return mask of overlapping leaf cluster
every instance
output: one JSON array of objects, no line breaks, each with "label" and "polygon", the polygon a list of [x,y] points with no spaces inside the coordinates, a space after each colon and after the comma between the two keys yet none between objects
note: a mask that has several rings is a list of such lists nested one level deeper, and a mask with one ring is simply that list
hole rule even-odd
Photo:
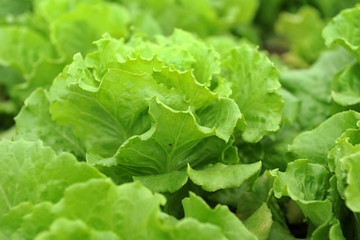
[{"label": "overlapping leaf cluster", "polygon": [[[36,0],[30,1],[0,2],[0,77],[0,113],[7,118],[20,110],[15,119],[16,132],[2,133],[1,137],[11,135],[11,140],[0,141],[0,239],[295,239],[358,239],[360,235],[360,183],[358,179],[360,142],[359,84],[360,8],[354,5],[356,1],[300,1],[293,3],[282,1],[187,1],[129,1]],[[277,67],[269,60],[266,53],[253,46],[249,41],[260,43],[261,37],[276,34],[262,43],[270,51],[287,51],[272,58]],[[342,12],[330,19],[345,7],[353,7]],[[280,9],[291,11],[279,15]]]},{"label": "overlapping leaf cluster", "polygon": [[105,31],[116,37],[126,37],[128,33],[129,15],[127,10],[121,5],[98,0],[84,1],[70,1],[58,0],[54,1],[40,0],[28,1],[1,1],[0,26],[0,81],[2,92],[0,106],[0,113],[3,119],[16,115],[26,98],[38,87],[48,88],[56,75],[71,61],[74,54],[78,52],[85,54],[94,49],[92,42],[100,38]]},{"label": "overlapping leaf cluster", "polygon": [[[85,163],[80,163],[70,154],[66,153],[56,154],[51,148],[43,146],[41,142],[29,142],[22,140],[17,142],[2,141],[0,147],[2,152],[1,161],[2,172],[1,176],[0,221],[0,236],[3,240],[16,238],[27,239],[157,239],[235,239],[243,238],[256,239],[254,235],[246,229],[239,219],[223,206],[212,209],[199,197],[193,194],[182,201],[187,218],[178,220],[160,211],[160,206],[165,203],[165,198],[159,194],[154,194],[139,183],[130,183],[117,186],[94,168]],[[6,166],[11,166],[9,171],[4,170]]]},{"label": "overlapping leaf cluster", "polygon": [[[233,144],[235,137],[240,136],[248,142],[257,142],[269,131],[275,131],[279,126],[283,104],[280,95],[276,91],[279,87],[277,70],[264,55],[248,45],[242,45],[229,51],[223,58],[211,47],[183,31],[177,30],[168,38],[160,37],[153,42],[136,36],[126,43],[106,35],[96,43],[99,50],[87,55],[84,59],[80,54],[74,55],[74,60],[54,81],[49,91],[38,89],[28,98],[23,109],[16,118],[17,132],[15,139],[22,138],[30,140],[41,139],[48,145],[59,151],[71,152],[113,177],[116,182],[129,181],[134,176],[145,184],[161,192],[166,191],[174,192],[182,187],[189,177],[200,185],[204,184],[196,171],[214,163],[212,171],[227,174],[223,168],[236,172],[243,168],[235,166],[239,161],[236,148]],[[242,181],[234,179],[227,182],[228,187],[240,185]],[[213,187],[203,186],[214,191],[220,188],[216,183],[209,183]]]}]

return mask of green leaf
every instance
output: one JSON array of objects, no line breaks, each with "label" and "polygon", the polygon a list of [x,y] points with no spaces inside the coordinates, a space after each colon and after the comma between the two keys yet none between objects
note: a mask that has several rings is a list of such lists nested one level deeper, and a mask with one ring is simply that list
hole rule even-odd
[{"label": "green leaf", "polygon": [[176,228],[171,232],[170,236],[165,237],[163,238],[164,240],[169,239],[179,240],[186,239],[196,240],[200,239],[223,240],[227,240],[228,238],[223,233],[219,227],[215,226],[212,224],[204,223],[200,223],[196,220],[191,218],[186,218],[182,220],[175,226]]},{"label": "green leaf", "polygon": [[157,1],[148,1],[139,0],[135,1],[121,1],[127,8],[131,10],[132,18],[134,22],[134,26],[138,28],[150,36],[161,33],[165,35],[170,35],[175,27],[195,33],[202,37],[206,37],[210,35],[218,35],[226,33],[238,26],[246,26],[251,23],[256,14],[259,4],[259,0],[239,0],[241,1],[228,0],[219,2],[217,1],[201,0],[194,2],[190,0],[185,0],[175,1],[171,0]]},{"label": "green leaf", "polygon": [[[144,75],[136,75],[116,70],[111,70],[104,78],[99,88],[94,92],[88,89],[82,89],[80,84],[73,84],[68,86],[64,86],[66,78],[57,78],[50,92],[54,99],[55,91],[60,93],[59,100],[53,102],[50,109],[54,120],[63,125],[70,124],[76,136],[82,141],[86,148],[106,157],[112,156],[123,142],[132,135],[144,133],[150,126],[150,119],[147,113],[147,99],[149,99],[156,93],[161,90],[156,83],[148,74]],[[144,88],[150,90],[144,92]]]},{"label": "green leaf", "polygon": [[347,175],[346,180],[347,186],[344,192],[346,201],[346,204],[349,208],[350,209],[355,212],[360,212],[360,205],[359,201],[360,195],[360,182],[358,177],[357,176],[360,170],[360,162],[359,164],[360,156],[360,150],[356,153],[351,155],[344,158],[340,160],[342,165],[346,169]]},{"label": "green leaf", "polygon": [[215,7],[221,20],[225,23],[233,26],[239,24],[247,24],[251,23],[257,12],[258,8],[260,4],[258,0],[241,0],[237,1],[231,0],[226,0],[224,1],[218,2],[210,1]]},{"label": "green leaf", "polygon": [[71,239],[75,240],[80,239],[89,240],[102,239],[117,240],[121,239],[114,233],[110,232],[97,231],[90,228],[85,223],[80,220],[71,220],[64,218],[59,218],[51,224],[49,231],[42,232],[36,236],[36,239],[41,240],[71,240]]},{"label": "green leaf", "polygon": [[21,0],[17,1],[7,0],[4,0],[0,1],[0,19],[1,19],[7,16],[14,16],[19,15],[27,11],[30,11],[32,7],[32,0]]},{"label": "green leaf", "polygon": [[51,147],[58,152],[67,151],[71,152],[80,157],[84,157],[85,153],[84,147],[80,141],[76,139],[70,127],[68,126],[62,126],[57,124],[52,119],[49,111],[50,103],[46,93],[43,89],[36,89],[33,93],[25,102],[23,107],[15,119],[16,125],[16,134],[13,139],[18,139],[23,138],[30,141],[40,139],[47,145]]},{"label": "green leaf", "polygon": [[49,201],[56,202],[61,198],[66,187],[78,182],[82,182],[92,178],[99,178],[103,177],[97,170],[83,163],[78,163],[75,158],[71,154],[65,153],[57,155],[51,148],[43,146],[41,142],[28,142],[23,140],[12,142],[4,140],[0,142],[0,152],[2,153],[0,157],[1,172],[0,177],[0,214],[4,214],[20,203],[27,201],[33,203],[38,203],[44,201]]},{"label": "green leaf", "polygon": [[343,234],[340,223],[339,221],[336,221],[330,228],[329,236],[330,240],[346,240],[346,239]]},{"label": "green leaf", "polygon": [[301,133],[294,139],[293,143],[289,146],[289,150],[291,154],[292,159],[307,158],[309,162],[318,163],[327,166],[327,156],[329,152],[335,145],[336,140],[343,132],[349,128],[357,128],[356,122],[360,120],[360,113],[352,111],[348,111],[334,115],[330,118],[321,124],[316,128],[310,131]]},{"label": "green leaf", "polygon": [[311,240],[321,240],[325,239],[334,240],[344,240],[346,239],[343,234],[341,228],[340,223],[338,219],[332,219],[318,228],[312,233],[312,237]]},{"label": "green leaf", "polygon": [[301,129],[311,129],[317,126],[331,116],[331,82],[334,76],[338,72],[355,59],[343,49],[340,48],[335,50],[324,51],[316,62],[308,69],[285,71],[280,74],[281,85],[299,99],[301,104],[298,119]]},{"label": "green leaf", "polygon": [[29,75],[24,75],[26,82],[14,85],[13,87],[9,88],[9,94],[19,105],[23,105],[25,100],[33,91],[39,87],[46,89],[49,89],[53,80],[62,70],[64,66],[64,59],[61,58],[57,59],[52,59],[45,57],[43,57],[32,66],[32,73]]},{"label": "green leaf", "polygon": [[278,71],[265,55],[259,53],[256,49],[242,43],[241,46],[232,50],[225,58],[222,63],[223,71],[223,75],[230,83],[232,91],[231,99],[232,97],[238,105],[245,119],[246,127],[240,127],[243,132],[244,141],[255,142],[259,141],[268,131],[276,131],[279,127],[283,105],[280,94],[276,92],[280,87],[278,80]]},{"label": "green leaf", "polygon": [[126,63],[129,59],[128,60],[128,56],[131,52],[130,47],[125,44],[123,38],[118,39],[112,38],[109,34],[105,33],[100,39],[93,42],[97,46],[98,51],[92,52],[86,55],[85,60],[87,68],[94,68],[94,74],[99,81],[107,72],[108,68],[119,67],[119,63],[125,63],[127,68],[128,66],[132,69],[136,69],[135,67]]},{"label": "green leaf", "polygon": [[[226,205],[233,208],[236,208],[238,203],[246,190],[247,190],[249,184],[245,183],[240,186],[241,187],[225,189],[214,192],[206,196],[208,201],[215,202],[220,203],[218,204]],[[236,214],[241,220],[246,220],[243,218],[241,218],[237,211]]]},{"label": "green leaf", "polygon": [[265,203],[258,209],[258,210],[245,221],[244,225],[255,235],[256,235],[259,240],[266,240],[268,239],[270,234],[270,230],[272,226],[273,221],[272,220],[272,215],[270,210]]},{"label": "green leaf", "polygon": [[283,123],[288,124],[294,124],[296,121],[299,115],[301,107],[301,103],[299,99],[290,92],[284,88],[280,88],[282,89],[279,89],[279,93],[280,93],[284,102],[284,106],[283,110],[282,119]]},{"label": "green leaf", "polygon": [[332,217],[332,209],[331,202],[327,199],[326,193],[330,186],[329,182],[330,174],[322,165],[311,163],[307,160],[303,159],[289,163],[286,172],[280,172],[276,170],[272,170],[272,175],[276,177],[274,183],[274,195],[278,198],[284,196],[288,196],[295,201],[302,211],[316,226],[320,226]]},{"label": "green leaf", "polygon": [[63,14],[69,12],[74,11],[75,8],[80,4],[94,5],[101,2],[101,0],[54,0],[50,1],[46,0],[36,0],[34,6],[34,10],[36,14],[44,18],[49,22],[53,21],[59,17]]},{"label": "green leaf", "polygon": [[286,12],[280,14],[279,18],[275,26],[277,34],[281,35],[285,37],[289,43],[290,47],[290,53],[297,57],[301,59],[307,63],[311,63],[317,59],[321,51],[325,48],[321,34],[321,32],[325,24],[323,20],[321,19],[320,14],[316,9],[306,5],[301,7],[298,12],[294,14]]},{"label": "green leaf", "polygon": [[22,223],[22,218],[26,215],[32,212],[33,208],[32,204],[28,202],[23,202],[13,208],[8,212],[0,216],[0,238],[3,239],[11,239],[13,233],[17,231],[21,227]]},{"label": "green leaf", "polygon": [[91,71],[87,67],[86,61],[85,61],[80,53],[78,53],[73,56],[73,62],[69,65],[68,66],[64,72],[66,72],[66,82],[69,86],[69,84],[74,84],[78,83],[80,87],[86,90],[91,92],[96,91],[99,86],[99,81],[92,75]]},{"label": "green leaf", "polygon": [[140,181],[143,185],[147,187],[153,191],[160,192],[169,192],[171,193],[176,191],[186,184],[188,180],[188,176],[187,172],[183,171],[173,171],[173,172],[162,174],[154,175],[142,176],[138,176],[134,177],[135,182],[136,181]]},{"label": "green leaf", "polygon": [[191,34],[178,29],[177,28],[169,38],[158,37],[157,41],[159,46],[158,52],[159,59],[163,60],[165,64],[174,64],[175,68],[181,70],[185,71],[193,68],[194,70],[193,74],[198,82],[207,85],[205,86],[210,86],[211,81],[214,74],[220,74],[220,62],[218,53],[213,49],[209,47],[201,41],[197,39]]},{"label": "green leaf", "polygon": [[330,23],[324,28],[323,32],[323,36],[325,40],[326,45],[330,45],[334,43],[337,43],[341,45],[349,51],[355,57],[360,61],[360,35],[358,23],[360,20],[360,7],[358,6],[353,8],[347,9],[343,11],[330,21]]},{"label": "green leaf", "polygon": [[253,164],[229,165],[225,165],[221,163],[218,163],[212,166],[209,166],[201,170],[196,170],[192,169],[189,164],[187,171],[190,178],[194,183],[202,187],[204,190],[212,192],[222,189],[230,188],[234,187],[238,187],[246,181],[252,182],[255,178],[256,179],[261,169],[261,161]]},{"label": "green leaf", "polygon": [[126,9],[117,4],[102,2],[98,4],[90,5],[78,4],[73,11],[64,13],[50,23],[51,35],[51,39],[53,43],[57,48],[58,51],[68,59],[70,59],[75,53],[80,52],[84,55],[94,49],[92,42],[100,38],[103,33],[107,32],[116,37],[125,37],[127,33],[126,25],[128,24],[128,15]]},{"label": "green leaf", "polygon": [[[159,205],[165,203],[165,198],[158,194],[154,194],[138,183],[125,184],[118,187],[109,180],[92,180],[85,183],[74,185],[68,188],[64,195],[64,199],[59,204],[60,210],[59,214],[68,218],[81,220],[93,229],[105,231],[112,231],[119,235],[121,239],[139,239],[158,235],[160,231],[160,219],[156,216],[160,213]],[[122,219],[126,219],[125,223]]]},{"label": "green leaf", "polygon": [[93,179],[86,182],[75,184],[67,188],[62,199],[56,204],[45,202],[35,205],[24,203],[14,208],[8,213],[0,216],[0,236],[5,238],[30,239],[151,239],[172,239],[176,240],[185,239],[226,239],[220,228],[212,223],[202,223],[193,218],[186,218],[179,221],[161,212],[159,207],[165,203],[165,198],[159,194],[154,194],[137,182],[117,186],[108,179]]},{"label": "green leaf", "polygon": [[50,42],[41,35],[35,31],[31,29],[24,26],[0,26],[0,64],[6,66],[11,66],[19,71],[24,74],[30,74],[32,71],[35,63],[44,56],[52,57],[54,53]]},{"label": "green leaf", "polygon": [[269,202],[269,198],[271,195],[274,179],[268,172],[266,172],[257,178],[254,183],[252,187],[247,191],[241,195],[238,200],[236,205],[237,209],[236,214],[240,219],[245,220],[249,218],[253,214],[261,207],[263,203]]},{"label": "green leaf", "polygon": [[[20,218],[17,219],[19,224],[19,228],[12,232],[10,236],[16,239],[34,239],[36,235],[41,232],[48,230],[49,226],[52,222],[56,220],[56,212],[54,209],[54,205],[49,202],[45,201],[32,206],[29,212],[19,212],[15,213]],[[9,224],[6,222],[8,215],[14,215],[14,211],[12,210],[2,219],[1,219],[5,226]],[[14,208],[15,212],[20,209]],[[19,216],[20,213],[24,214],[23,216]]]},{"label": "green leaf", "polygon": [[356,63],[351,65],[346,66],[345,68],[335,75],[332,84],[332,96],[333,100],[343,106],[354,105],[360,103],[360,89],[359,85],[360,81],[360,63]]},{"label": "green leaf", "polygon": [[336,146],[330,151],[328,155],[328,159],[329,167],[331,171],[335,172],[336,177],[337,181],[337,190],[341,197],[345,200],[345,196],[344,194],[346,186],[346,182],[347,172],[346,168],[344,164],[343,158],[350,156],[360,151],[360,145],[357,143],[360,143],[359,134],[360,133],[359,129],[347,129],[336,141]]},{"label": "green leaf", "polygon": [[306,201],[319,200],[323,200],[326,196],[326,191],[329,187],[329,183],[328,181],[330,175],[326,168],[318,164],[311,163],[307,160],[303,159],[289,163],[286,172],[278,172],[277,170],[273,170],[275,174],[273,175],[277,177],[274,183],[274,190],[275,196],[279,198],[283,195],[287,195],[291,196],[295,200],[302,200]]},{"label": "green leaf", "polygon": [[209,45],[213,46],[216,51],[221,54],[221,58],[226,57],[232,49],[237,47],[242,44],[248,44],[255,47],[255,45],[245,38],[241,38],[241,39],[234,37],[236,36],[228,35],[219,35],[215,36],[210,36],[206,38],[206,43]]},{"label": "green leaf", "polygon": [[350,210],[346,209],[345,204],[345,203],[341,197],[337,188],[337,178],[335,175],[331,175],[333,176],[330,179],[330,187],[328,190],[328,194],[327,199],[329,199],[332,205],[332,208],[334,215],[335,218],[340,220],[342,222],[346,220],[348,217],[350,213],[351,216]]},{"label": "green leaf", "polygon": [[329,153],[329,164],[331,168],[335,172],[337,180],[337,189],[339,194],[345,201],[348,208],[355,212],[360,212],[360,206],[358,203],[358,199],[360,196],[359,185],[360,187],[360,182],[358,181],[356,176],[360,166],[358,162],[360,155],[360,131],[357,127],[356,129],[349,129],[342,134],[337,140],[336,145]]},{"label": "green leaf", "polygon": [[173,88],[177,89],[183,93],[186,101],[190,106],[194,106],[196,109],[200,109],[211,104],[215,100],[217,96],[208,89],[208,88],[196,81],[193,71],[180,72],[173,69],[172,64],[168,67],[164,68],[159,71],[154,70],[153,76],[157,83],[166,85],[169,89]]},{"label": "green leaf", "polygon": [[204,200],[192,193],[190,193],[190,197],[183,200],[183,204],[185,212],[185,217],[189,217],[194,218],[204,223],[210,223],[220,227],[225,236],[230,240],[235,239],[257,239],[243,224],[226,206],[217,205],[213,210],[208,206]]},{"label": "green leaf", "polygon": [[173,64],[166,66],[162,66],[166,63],[158,59],[158,56],[155,56],[151,59],[146,59],[139,57],[133,59],[129,58],[123,63],[117,64],[117,68],[127,72],[130,72],[136,74],[142,74],[147,73],[151,74],[154,79],[159,85],[164,84],[168,89],[175,88],[184,95],[184,100],[191,106],[195,107],[196,110],[206,107],[210,104],[217,99],[217,95],[212,92],[203,84],[201,84],[195,79],[193,70],[189,70],[182,72],[176,70]]},{"label": "green leaf", "polygon": [[64,65],[63,60],[65,59],[58,58],[54,48],[48,39],[36,29],[30,27],[13,24],[15,25],[1,26],[0,29],[0,66],[2,78],[1,80],[7,87],[8,94],[14,102],[21,106],[26,98],[29,96],[32,91],[38,87],[48,88],[50,85],[54,77],[60,72]]},{"label": "green leaf", "polygon": [[225,98],[220,98],[215,101],[210,105],[196,112],[202,126],[205,126],[210,128],[214,128],[216,136],[217,136],[225,141],[229,141],[230,138],[233,133],[234,129],[237,124],[244,124],[244,119],[237,105],[233,99]]}]

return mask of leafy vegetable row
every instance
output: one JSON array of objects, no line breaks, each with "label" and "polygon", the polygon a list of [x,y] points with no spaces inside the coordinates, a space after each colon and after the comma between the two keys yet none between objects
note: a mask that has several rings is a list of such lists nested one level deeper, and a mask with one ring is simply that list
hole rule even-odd
[{"label": "leafy vegetable row", "polygon": [[[320,24],[312,26],[319,31],[308,42],[319,44],[309,48],[292,35],[291,27],[299,24],[284,14],[275,30],[289,37],[291,49],[285,60],[299,66],[309,65],[321,54],[314,64],[307,69],[289,70],[276,60],[281,73],[265,54],[247,42],[219,36],[201,39],[184,30],[176,29],[170,34],[174,25],[194,31],[208,21],[210,28],[198,34],[202,36],[234,30],[236,22],[250,23],[258,6],[258,1],[238,2],[252,9],[247,17],[237,12],[229,19],[232,0],[221,6],[212,1],[200,1],[195,6],[187,1],[169,1],[143,15],[145,6],[156,6],[156,2],[136,1],[122,4],[99,1],[53,1],[33,1],[33,12],[14,18],[13,23],[0,27],[0,40],[9,44],[0,46],[1,83],[5,85],[11,98],[1,104],[5,112],[15,114],[26,97],[25,103],[16,117],[16,132],[10,141],[0,141],[0,239],[265,239],[296,239],[293,235],[315,239],[357,239],[360,235],[359,211],[360,183],[358,179],[360,130],[359,95],[359,6],[343,11],[328,23],[322,33],[325,45],[318,35],[325,23],[311,8],[303,8],[297,15],[303,17],[305,27],[309,18]],[[183,17],[188,9],[199,9],[203,6],[209,10],[193,15],[201,19],[198,26]],[[166,26],[166,15],[156,14],[166,6],[174,12],[176,21]],[[321,1],[312,1],[328,17],[333,15]],[[307,230],[295,235],[292,226],[305,226]],[[138,28],[130,33],[127,28],[130,21]],[[153,35],[164,32],[171,35]]]}]

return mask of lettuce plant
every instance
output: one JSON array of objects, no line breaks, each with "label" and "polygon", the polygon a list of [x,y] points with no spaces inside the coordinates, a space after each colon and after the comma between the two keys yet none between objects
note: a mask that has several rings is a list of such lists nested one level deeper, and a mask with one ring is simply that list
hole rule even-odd
[{"label": "lettuce plant", "polygon": [[[96,166],[119,182],[128,181],[133,177],[153,189],[162,192],[166,191],[173,192],[181,188],[187,181],[188,177],[197,184],[208,190],[214,191],[222,188],[239,186],[243,181],[258,173],[261,165],[257,163],[253,165],[236,165],[239,161],[236,148],[233,144],[235,137],[240,136],[248,142],[257,142],[268,132],[278,129],[283,105],[280,95],[276,91],[279,87],[277,70],[264,55],[248,45],[242,45],[229,51],[223,58],[211,47],[185,32],[178,30],[169,38],[159,37],[153,42],[137,36],[125,43],[108,35],[96,42],[99,49],[83,58],[80,54],[74,55],[74,61],[55,79],[49,92],[39,89],[33,93],[16,119],[17,125],[17,134],[15,138],[40,139],[57,150],[72,152],[89,163]],[[241,177],[230,180],[222,177],[217,182],[207,181],[203,176],[219,173],[224,175],[233,174]],[[252,71],[256,67],[258,71]]]},{"label": "lettuce plant", "polygon": [[[261,14],[263,6],[275,7],[286,3],[276,0],[259,5],[261,1],[180,1],[92,1],[35,0],[25,1],[21,8],[11,9],[15,5],[7,4],[7,18],[0,9],[0,40],[6,44],[0,46],[0,83],[6,86],[11,99],[1,98],[0,110],[13,115],[26,97],[25,103],[16,117],[16,132],[8,131],[12,139],[0,141],[0,239],[212,239],[287,240],[360,239],[359,170],[360,128],[359,97],[359,6],[342,11],[327,24],[322,33],[325,43],[320,39],[320,30],[336,11],[353,4],[353,0],[335,4],[333,10],[323,1],[303,1],[317,8],[320,14],[307,5],[295,15],[282,14],[276,31],[288,37],[292,56],[312,65],[305,69],[293,69],[272,55],[275,65],[265,53],[246,41],[223,35],[208,37],[213,34],[244,34],[251,21],[258,23],[262,18],[254,15],[258,7]],[[316,34],[307,35],[304,26],[316,28]],[[300,6],[300,2],[287,4],[289,8]],[[312,45],[299,41],[303,35]]]}]

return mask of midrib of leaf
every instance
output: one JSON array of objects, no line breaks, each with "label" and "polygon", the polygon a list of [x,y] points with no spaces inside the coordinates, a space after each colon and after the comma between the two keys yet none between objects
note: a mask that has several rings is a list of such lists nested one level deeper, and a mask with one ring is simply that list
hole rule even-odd
[{"label": "midrib of leaf", "polygon": [[200,91],[200,87],[198,87],[195,93],[191,98],[191,100],[190,105],[194,105],[194,102],[198,99],[196,99]]},{"label": "midrib of leaf", "polygon": [[[176,164],[173,163],[173,156],[175,151],[178,147],[178,143],[184,124],[185,120],[187,120],[188,116],[187,114],[184,119],[182,121],[181,126],[176,137],[175,136],[173,131],[171,131],[172,135],[175,140],[171,149],[170,153],[169,154],[166,150],[167,157],[166,164],[166,172],[169,172],[173,170],[173,168]],[[166,113],[165,114],[166,122],[168,126],[169,127],[169,122],[170,122]],[[162,112],[164,113],[163,109]],[[168,128],[171,129],[173,129],[172,128]]]},{"label": "midrib of leaf", "polygon": [[[134,148],[127,148],[130,149],[142,156],[150,160],[152,160],[161,170],[161,166],[159,166],[158,161],[156,159],[149,155],[145,154]],[[150,163],[149,166],[145,166],[148,167],[150,167]],[[155,171],[157,170],[156,168]]]},{"label": "midrib of leaf", "polygon": [[110,117],[116,124],[118,128],[117,128],[103,120],[91,114],[86,114],[89,116],[97,120],[102,123],[109,128],[115,130],[119,135],[123,136],[122,142],[126,140],[128,138],[125,130],[122,125],[117,118],[106,109],[96,98],[92,98],[88,96],[86,96],[76,92],[72,92],[72,93],[89,100],[92,102],[93,102],[99,106],[103,109],[105,113],[107,113]]},{"label": "midrib of leaf", "polygon": [[[175,139],[175,140],[171,150],[169,154],[166,150],[167,157],[166,166],[166,172],[170,172],[175,170],[176,162],[172,161],[174,160],[174,154],[177,149],[184,145],[188,144],[188,143],[199,139],[197,138],[190,141],[186,141],[180,145],[178,145],[180,136],[183,128],[184,126],[184,124],[189,117],[188,113],[185,118],[182,121],[181,126],[176,137],[174,135],[172,131],[173,138]],[[168,119],[166,120],[167,124],[169,123]]]}]

